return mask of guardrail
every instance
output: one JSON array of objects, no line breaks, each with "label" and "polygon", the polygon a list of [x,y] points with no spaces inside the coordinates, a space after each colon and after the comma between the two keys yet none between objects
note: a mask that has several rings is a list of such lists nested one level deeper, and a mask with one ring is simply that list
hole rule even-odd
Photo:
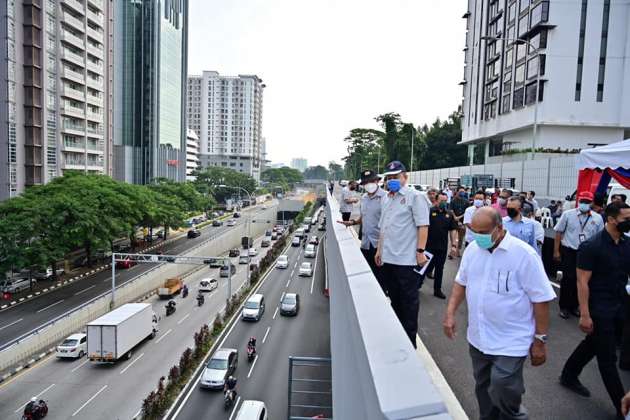
[{"label": "guardrail", "polygon": [[408,338],[360,251],[356,238],[349,229],[337,222],[340,218],[338,203],[327,191],[326,269],[329,280],[333,402],[333,414],[335,418],[375,420],[392,419],[416,419],[423,418],[435,420],[451,419],[445,403],[411,344]]}]

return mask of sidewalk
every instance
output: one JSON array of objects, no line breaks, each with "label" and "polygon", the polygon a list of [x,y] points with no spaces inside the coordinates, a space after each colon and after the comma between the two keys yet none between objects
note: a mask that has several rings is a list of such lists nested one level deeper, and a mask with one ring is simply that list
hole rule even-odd
[{"label": "sidewalk", "polygon": [[[547,360],[543,366],[533,368],[528,359],[524,371],[526,391],[523,402],[530,415],[530,419],[559,420],[615,420],[615,413],[611,402],[601,380],[595,359],[587,366],[581,376],[582,383],[591,390],[592,395],[589,399],[581,397],[558,385],[558,378],[565,361],[583,337],[577,325],[577,317],[564,320],[557,316],[558,308],[556,299],[551,305],[550,327]],[[427,278],[421,291],[420,304],[420,326],[419,335],[466,412],[471,419],[478,419],[478,408],[474,392],[474,383],[466,338],[466,306],[465,301],[460,308],[457,319],[458,335],[454,341],[446,338],[442,331],[442,321],[447,302],[436,298],[432,294],[433,280]],[[443,291],[449,295],[460,259],[448,260],[445,267]],[[630,385],[630,373],[620,371],[622,381],[626,386]],[[555,292],[559,293],[558,289],[554,287]]]}]

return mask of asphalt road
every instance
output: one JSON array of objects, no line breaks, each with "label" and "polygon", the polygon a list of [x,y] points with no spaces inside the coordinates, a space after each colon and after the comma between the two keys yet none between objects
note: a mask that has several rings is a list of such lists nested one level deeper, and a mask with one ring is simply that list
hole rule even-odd
[{"label": "asphalt road", "polygon": [[[22,303],[6,309],[0,313],[0,347],[56,317],[111,289],[111,270],[105,270],[91,276],[74,282]],[[209,225],[201,229],[202,235],[189,240],[186,236],[166,244],[161,248],[164,253],[177,255],[185,252],[189,249],[223,233],[231,228],[225,224],[220,227],[213,227]],[[128,269],[116,269],[116,284],[120,285],[138,276],[155,266],[152,264],[139,264]],[[242,216],[250,212],[258,213],[262,211],[259,207],[252,207],[244,209]],[[237,219],[237,224],[245,223],[247,216]]]},{"label": "asphalt road", "polygon": [[[224,409],[222,392],[200,389],[197,381],[188,394],[184,403],[174,417],[178,419],[234,419],[243,400],[263,400],[268,407],[270,420],[287,417],[289,356],[318,357],[330,358],[329,312],[328,299],[323,295],[324,269],[322,245],[320,241],[314,277],[298,277],[298,270],[301,262],[313,259],[304,259],[302,247],[291,247],[287,252],[290,260],[289,269],[276,269],[266,278],[258,292],[264,294],[267,304],[265,314],[259,322],[251,323],[239,320],[220,347],[239,348],[239,361],[235,375],[238,380],[238,403],[230,410]],[[299,293],[302,306],[297,317],[282,317],[277,309],[282,296],[286,292]],[[330,379],[330,368],[319,368],[314,370],[296,372],[303,378]],[[247,361],[246,344],[250,335],[258,338],[258,357],[251,363]],[[318,405],[325,402],[320,396],[296,401],[302,404]],[[296,411],[292,415],[312,416],[319,414],[325,410]]]},{"label": "asphalt road", "polygon": [[[0,419],[19,418],[24,406],[33,395],[46,399],[49,406],[48,419],[130,419],[139,413],[142,400],[156,387],[160,376],[167,375],[171,366],[177,364],[182,353],[186,348],[194,346],[193,335],[204,323],[211,324],[218,312],[224,308],[227,295],[227,279],[218,277],[218,269],[204,267],[185,279],[190,291],[187,298],[176,297],[177,309],[173,315],[165,317],[165,300],[160,300],[155,296],[146,301],[152,304],[155,312],[161,316],[158,335],[152,340],[147,340],[135,348],[130,360],[122,360],[112,365],[91,363],[85,357],[79,360],[61,360],[52,356],[0,386]],[[208,277],[219,279],[219,287],[211,293],[205,293],[206,299],[205,304],[198,308],[195,298],[199,281]],[[233,291],[246,281],[247,265],[238,265],[238,258],[232,258],[238,270],[232,279]],[[258,250],[261,237],[254,242]],[[254,261],[262,257],[261,251]]]}]

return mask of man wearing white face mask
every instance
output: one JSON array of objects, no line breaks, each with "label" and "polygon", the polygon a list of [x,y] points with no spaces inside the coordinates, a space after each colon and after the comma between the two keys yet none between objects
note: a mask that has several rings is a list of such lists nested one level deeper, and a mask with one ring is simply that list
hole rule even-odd
[{"label": "man wearing white face mask", "polygon": [[366,170],[361,173],[361,179],[360,183],[367,192],[360,198],[360,214],[358,218],[347,221],[339,221],[339,223],[349,226],[361,225],[361,251],[371,268],[384,293],[387,294],[387,289],[382,277],[382,268],[376,265],[375,260],[375,256],[380,232],[378,224],[380,219],[381,213],[382,202],[387,193],[378,186],[379,176],[373,170]]},{"label": "man wearing white face mask", "polygon": [[473,206],[468,207],[465,211],[463,219],[463,222],[466,227],[465,241],[467,245],[474,240],[472,232],[470,229],[470,225],[472,221],[474,215],[477,210],[485,205],[485,193],[480,190],[475,193],[473,202]]}]

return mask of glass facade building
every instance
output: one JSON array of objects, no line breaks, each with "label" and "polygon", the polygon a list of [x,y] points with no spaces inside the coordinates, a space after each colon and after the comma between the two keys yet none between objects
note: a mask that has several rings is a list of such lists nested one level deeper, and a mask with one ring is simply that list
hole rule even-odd
[{"label": "glass facade building", "polygon": [[154,178],[163,177],[178,181],[185,181],[186,161],[186,132],[184,106],[187,63],[188,0],[122,0],[115,2],[115,21],[114,49],[115,53],[114,100],[114,177],[127,182],[141,184],[151,183]]}]

